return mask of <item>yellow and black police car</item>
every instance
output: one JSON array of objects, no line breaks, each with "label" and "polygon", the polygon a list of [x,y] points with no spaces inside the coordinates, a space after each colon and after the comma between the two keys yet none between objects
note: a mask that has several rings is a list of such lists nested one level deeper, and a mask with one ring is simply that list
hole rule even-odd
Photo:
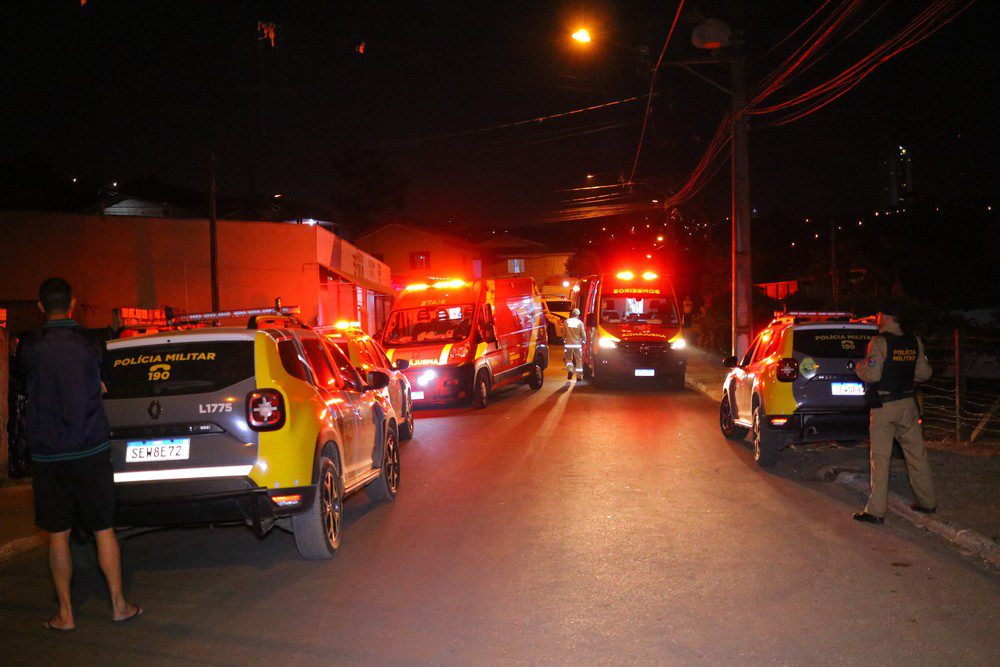
[{"label": "yellow and black police car", "polygon": [[118,500],[117,523],[124,526],[158,526],[197,523],[246,522],[262,535],[277,523],[292,531],[301,556],[313,559],[330,558],[342,542],[344,497],[366,487],[375,500],[390,501],[397,495],[400,479],[397,417],[385,391],[390,378],[376,369],[362,377],[343,352],[323,336],[290,318],[263,314],[252,318],[249,326],[168,330],[108,342],[108,392],[105,405],[112,431],[111,449]]},{"label": "yellow and black police car", "polygon": [[759,466],[768,467],[776,463],[779,451],[790,444],[836,440],[855,441],[867,438],[869,409],[864,386],[854,373],[855,365],[864,359],[869,340],[878,332],[873,323],[855,319],[851,313],[833,312],[777,312],[773,321],[759,333],[741,359],[729,357],[722,362],[732,369],[726,377],[720,409],[720,427],[725,438],[741,440],[750,435],[754,446],[754,459]]}]

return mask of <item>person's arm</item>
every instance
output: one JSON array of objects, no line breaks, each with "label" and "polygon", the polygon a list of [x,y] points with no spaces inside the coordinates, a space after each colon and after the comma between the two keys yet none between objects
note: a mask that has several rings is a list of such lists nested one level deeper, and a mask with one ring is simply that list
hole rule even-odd
[{"label": "person's arm", "polygon": [[869,384],[875,383],[880,381],[887,353],[887,344],[885,339],[881,336],[875,336],[870,340],[867,350],[866,358],[858,363],[855,368],[855,372],[860,379]]},{"label": "person's arm", "polygon": [[930,379],[933,371],[926,356],[924,347],[922,342],[918,337],[917,341],[918,345],[918,354],[915,371],[914,380],[917,383],[923,383]]}]

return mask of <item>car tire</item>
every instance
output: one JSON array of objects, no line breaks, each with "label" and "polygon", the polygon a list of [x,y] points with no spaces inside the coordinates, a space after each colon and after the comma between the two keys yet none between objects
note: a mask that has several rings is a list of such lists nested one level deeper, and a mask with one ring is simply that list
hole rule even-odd
[{"label": "car tire", "polygon": [[483,409],[487,407],[489,403],[489,392],[490,388],[488,372],[484,369],[478,372],[475,378],[472,395],[472,406],[478,409]]},{"label": "car tire", "polygon": [[412,399],[406,401],[409,409],[399,426],[399,441],[407,441],[413,438],[415,427],[414,410],[413,408]]},{"label": "car tire", "polygon": [[379,477],[368,486],[366,490],[370,499],[375,502],[388,502],[394,500],[398,492],[400,481],[400,457],[397,437],[394,429],[388,429],[382,452],[381,470]]},{"label": "car tire", "polygon": [[529,371],[528,382],[529,387],[533,390],[538,390],[542,388],[544,381],[544,372],[541,366],[537,362],[534,363]]},{"label": "car tire", "polygon": [[341,544],[343,524],[343,484],[337,464],[327,456],[322,456],[320,460],[320,469],[315,498],[310,509],[306,512],[292,516],[292,528],[297,549],[302,557],[311,560],[331,559]]},{"label": "car tire", "polygon": [[776,434],[772,433],[764,422],[763,408],[758,402],[753,411],[753,433],[754,461],[759,467],[766,468],[772,467],[776,464],[781,445],[780,439]]},{"label": "car tire", "polygon": [[731,404],[728,391],[724,395],[720,404],[720,414],[719,418],[720,424],[720,429],[724,437],[731,440],[743,440],[750,430],[735,423],[732,413]]}]

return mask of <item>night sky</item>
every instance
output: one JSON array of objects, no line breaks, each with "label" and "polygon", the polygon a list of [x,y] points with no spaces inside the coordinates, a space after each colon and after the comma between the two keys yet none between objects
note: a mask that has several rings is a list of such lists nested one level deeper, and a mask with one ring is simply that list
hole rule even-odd
[{"label": "night sky", "polygon": [[[648,45],[655,60],[675,11],[676,2],[338,2],[157,1],[64,0],[60,2],[5,2],[3,39],[0,43],[0,162],[41,155],[61,174],[105,181],[150,177],[181,186],[204,187],[208,152],[218,152],[220,190],[230,194],[278,192],[317,205],[328,205],[331,185],[330,153],[372,147],[408,177],[405,216],[435,224],[449,221],[477,229],[529,223],[552,211],[563,190],[591,182],[612,183],[632,165],[644,106],[636,102],[528,126],[435,139],[441,135],[494,126],[644,94],[649,82],[637,72],[638,54],[626,47]],[[805,213],[860,211],[886,205],[880,164],[893,144],[910,148],[917,191],[938,201],[988,200],[996,194],[998,141],[997,2],[981,0],[949,26],[888,63],[834,104],[791,126],[751,129],[752,200],[755,207]],[[667,191],[680,183],[694,165],[729,103],[723,94],[683,70],[669,66],[661,71],[650,132],[636,178]],[[813,2],[747,2],[745,15],[750,84],[759,80],[805,38],[801,32],[771,54],[764,54],[820,4]],[[801,91],[850,65],[910,19],[926,2],[892,0],[778,98]],[[734,3],[689,0],[665,60],[700,57],[689,41],[697,16],[734,19]],[[729,201],[727,169],[684,209],[712,216],[725,216]],[[585,24],[599,36],[589,50],[581,50],[566,35]],[[258,40],[257,22],[277,23],[276,49]],[[727,69],[715,64],[700,71],[726,85]],[[873,0],[861,13],[868,17],[884,3]]]}]

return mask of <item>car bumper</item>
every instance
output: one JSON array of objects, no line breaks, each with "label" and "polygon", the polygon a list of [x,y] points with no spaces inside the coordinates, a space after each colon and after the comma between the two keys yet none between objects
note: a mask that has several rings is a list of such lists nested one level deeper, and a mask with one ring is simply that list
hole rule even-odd
[{"label": "car bumper", "polygon": [[653,371],[653,378],[666,377],[683,377],[686,371],[687,356],[683,351],[654,348],[648,351],[626,348],[595,350],[593,356],[595,374],[599,376],[632,377],[649,376],[644,372]]},{"label": "car bumper", "polygon": [[[831,412],[806,412],[789,415],[768,415],[767,419],[773,431],[787,433],[794,442],[818,442],[834,440],[860,440],[868,437],[869,427],[869,412],[865,411]],[[784,419],[785,423],[776,423]]]},{"label": "car bumper", "polygon": [[421,366],[405,372],[411,386],[411,393],[414,407],[451,404],[463,400],[470,395],[473,373],[473,368],[471,364],[466,364],[459,366]]},{"label": "car bumper", "polygon": [[[315,497],[315,486],[272,489],[257,486],[249,477],[222,477],[193,480],[169,480],[149,482],[120,483],[116,485],[116,524],[122,526],[156,526],[236,522],[248,522],[262,535],[276,519],[308,511],[311,507]],[[279,498],[282,504],[276,503],[275,498]]]}]

